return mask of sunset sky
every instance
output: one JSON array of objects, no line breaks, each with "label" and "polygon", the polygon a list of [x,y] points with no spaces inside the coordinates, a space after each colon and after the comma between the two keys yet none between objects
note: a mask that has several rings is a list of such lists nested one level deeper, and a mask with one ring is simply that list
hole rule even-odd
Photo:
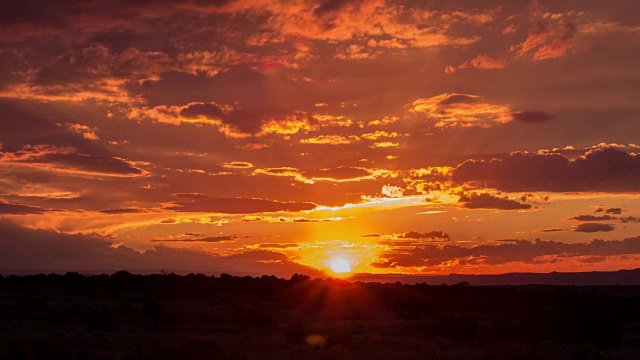
[{"label": "sunset sky", "polygon": [[0,270],[180,270],[288,276],[296,272],[317,276],[339,272],[428,274],[614,270],[640,267],[640,21],[637,0],[595,1],[233,0],[24,0],[0,3]]}]

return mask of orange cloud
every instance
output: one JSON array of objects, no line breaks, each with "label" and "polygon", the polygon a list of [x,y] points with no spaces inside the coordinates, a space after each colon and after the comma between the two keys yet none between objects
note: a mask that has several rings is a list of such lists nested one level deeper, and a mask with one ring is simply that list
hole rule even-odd
[{"label": "orange cloud", "polygon": [[232,162],[231,162],[223,164],[222,167],[226,168],[239,169],[247,169],[252,168],[255,166],[254,165],[248,162],[236,161]]},{"label": "orange cloud", "polygon": [[427,98],[422,98],[414,101],[409,107],[411,112],[423,114],[429,119],[436,121],[435,126],[443,128],[458,127],[490,127],[496,124],[503,124],[511,121],[512,119],[510,108],[508,105],[489,104],[482,101],[480,96],[454,93],[449,93]]},{"label": "orange cloud", "polygon": [[492,56],[488,54],[481,54],[459,66],[459,68],[466,68],[489,69],[498,69],[505,68],[507,64],[505,59],[497,58]]},{"label": "orange cloud", "polygon": [[584,13],[577,13],[573,10],[566,13],[537,12],[533,14],[534,21],[533,29],[527,35],[526,39],[522,42],[512,47],[509,51],[517,53],[518,56],[530,56],[535,60],[545,60],[564,56],[576,50],[585,39],[579,39],[575,37],[579,30],[582,34],[601,34],[607,32],[623,30],[617,26],[600,26],[601,21],[593,21],[588,19],[584,19]]},{"label": "orange cloud", "polygon": [[353,135],[344,136],[340,135],[321,135],[319,136],[305,139],[301,139],[300,142],[306,144],[334,145],[344,145],[356,143],[360,141],[360,137]]},{"label": "orange cloud", "polygon": [[[89,126],[80,124],[71,123],[67,123],[66,125],[65,123],[66,128],[72,131],[81,135],[84,139],[91,140],[100,140],[100,137],[96,134],[97,128],[90,128]],[[59,125],[62,126],[62,124]]]}]

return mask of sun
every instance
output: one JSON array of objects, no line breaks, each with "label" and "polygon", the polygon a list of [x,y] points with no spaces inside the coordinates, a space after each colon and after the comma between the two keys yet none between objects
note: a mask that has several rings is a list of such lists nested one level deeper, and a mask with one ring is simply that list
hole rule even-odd
[{"label": "sun", "polygon": [[351,266],[350,262],[342,258],[334,258],[330,260],[329,265],[332,271],[337,274],[346,274],[351,272]]}]

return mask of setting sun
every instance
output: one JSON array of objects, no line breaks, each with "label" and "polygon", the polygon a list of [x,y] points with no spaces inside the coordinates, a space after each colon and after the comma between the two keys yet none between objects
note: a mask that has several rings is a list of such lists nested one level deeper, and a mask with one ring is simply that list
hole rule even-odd
[{"label": "setting sun", "polygon": [[342,258],[335,258],[331,260],[329,264],[332,271],[337,274],[343,274],[350,273],[351,271],[351,266],[350,262]]}]

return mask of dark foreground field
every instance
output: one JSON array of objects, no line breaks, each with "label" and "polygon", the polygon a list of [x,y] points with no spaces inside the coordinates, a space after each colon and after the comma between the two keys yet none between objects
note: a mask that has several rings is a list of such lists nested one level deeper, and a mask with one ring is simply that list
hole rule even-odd
[{"label": "dark foreground field", "polygon": [[77,274],[0,277],[0,359],[344,359],[640,359],[640,287],[623,286],[587,287],[524,286],[514,287],[476,287],[463,283],[449,286],[353,283],[337,280],[310,280],[307,276],[295,275],[290,279],[192,275],[155,275],[141,276],[120,272],[113,275],[85,276]]}]

